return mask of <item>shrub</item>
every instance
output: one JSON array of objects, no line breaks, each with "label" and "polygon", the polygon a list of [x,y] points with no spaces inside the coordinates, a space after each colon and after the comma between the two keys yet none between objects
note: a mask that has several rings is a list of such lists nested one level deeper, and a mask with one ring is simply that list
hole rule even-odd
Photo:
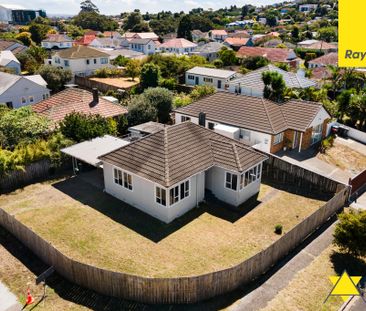
[{"label": "shrub", "polygon": [[279,235],[281,235],[283,230],[283,226],[281,224],[277,224],[276,226],[275,224],[275,228],[274,232]]},{"label": "shrub", "polygon": [[159,66],[152,63],[146,63],[142,66],[140,76],[140,84],[143,89],[145,89],[151,87],[157,87],[159,83],[159,80],[161,75]]},{"label": "shrub", "polygon": [[178,108],[186,106],[192,103],[192,99],[189,95],[182,93],[174,97],[173,102],[173,104],[174,108]]},{"label": "shrub", "polygon": [[222,60],[221,59],[217,59],[213,61],[213,65],[217,68],[223,68],[224,66],[224,64]]},{"label": "shrub", "polygon": [[178,84],[176,79],[172,77],[173,78],[161,79],[160,78],[159,85],[160,86],[166,88],[170,90],[175,90]]},{"label": "shrub", "polygon": [[325,153],[326,151],[332,147],[333,147],[334,143],[335,136],[333,134],[328,137],[322,140],[321,145],[321,150],[320,148],[321,153]]},{"label": "shrub", "polygon": [[214,87],[206,85],[197,85],[199,86],[195,86],[193,90],[190,95],[190,96],[192,99],[193,100],[197,100],[203,97],[214,94],[216,91],[216,89]]}]

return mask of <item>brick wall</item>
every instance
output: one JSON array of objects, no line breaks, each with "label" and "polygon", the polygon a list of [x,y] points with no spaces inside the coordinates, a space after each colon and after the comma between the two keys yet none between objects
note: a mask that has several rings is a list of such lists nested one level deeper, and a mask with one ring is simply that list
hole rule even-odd
[{"label": "brick wall", "polygon": [[312,138],[312,132],[313,128],[311,127],[312,128],[308,128],[304,134],[303,132],[303,137],[302,141],[301,150],[305,150],[309,148],[311,146]]}]

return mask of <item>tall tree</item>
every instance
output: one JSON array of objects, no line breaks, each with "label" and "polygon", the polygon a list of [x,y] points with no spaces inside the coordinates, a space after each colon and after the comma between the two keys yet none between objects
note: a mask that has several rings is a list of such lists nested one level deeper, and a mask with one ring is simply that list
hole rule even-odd
[{"label": "tall tree", "polygon": [[145,89],[151,87],[157,87],[159,83],[159,80],[161,75],[159,66],[152,63],[148,63],[144,64],[141,70],[140,79],[140,84],[143,89]]},{"label": "tall tree", "polygon": [[192,32],[191,34],[192,28],[192,24],[191,19],[189,15],[184,15],[181,19],[178,26],[177,35],[178,38],[184,38],[190,41],[192,41]]},{"label": "tall tree", "polygon": [[144,91],[143,96],[146,102],[150,102],[152,106],[156,109],[158,121],[161,123],[167,123],[170,119],[170,113],[172,109],[173,99],[173,93],[165,88],[158,87],[156,88],[149,88]]},{"label": "tall tree", "polygon": [[35,43],[40,44],[42,40],[43,40],[46,38],[48,31],[52,28],[48,25],[35,23],[33,21],[29,27],[29,31],[31,35],[31,38]]},{"label": "tall tree", "polygon": [[51,90],[55,92],[59,91],[63,89],[65,84],[73,78],[71,70],[67,69],[66,70],[64,69],[48,65],[43,65],[38,69],[37,73],[40,74],[47,83],[47,85]]},{"label": "tall tree", "polygon": [[133,59],[131,59],[127,64],[126,68],[126,72],[127,76],[131,77],[132,81],[133,80],[140,74],[140,71],[141,69],[139,60]]},{"label": "tall tree", "polygon": [[267,71],[262,73],[262,79],[265,85],[264,90],[264,97],[279,103],[284,101],[284,96],[286,89],[286,85],[282,76],[280,73],[273,71]]},{"label": "tall tree", "polygon": [[99,13],[99,10],[97,6],[90,0],[85,0],[81,2],[80,6],[81,12],[92,12]]}]

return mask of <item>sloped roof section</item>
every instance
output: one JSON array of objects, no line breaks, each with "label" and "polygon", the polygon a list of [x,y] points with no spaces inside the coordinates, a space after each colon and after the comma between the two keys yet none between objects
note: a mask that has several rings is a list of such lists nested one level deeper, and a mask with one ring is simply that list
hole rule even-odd
[{"label": "sloped roof section", "polygon": [[74,47],[63,50],[56,53],[60,58],[71,59],[87,58],[96,57],[109,57],[109,54],[102,52],[101,51],[87,46],[79,45],[78,46],[74,46]]},{"label": "sloped roof section", "polygon": [[263,98],[232,94],[233,93],[219,92],[218,93],[208,96],[189,105],[175,110],[176,112],[196,117],[203,111],[206,115],[207,119],[216,122],[256,131],[273,135],[278,134],[288,129],[292,129],[305,132],[315,117],[322,107],[321,103],[293,100],[280,104],[271,101]]},{"label": "sloped roof section", "polygon": [[212,131],[190,122],[183,123],[167,127],[156,133],[150,135],[126,146],[100,157],[101,160],[136,174],[142,177],[157,183],[165,187],[169,187],[174,185],[185,179],[205,170],[215,165],[233,171],[242,172],[251,167],[265,160],[267,157],[259,153],[247,146],[239,142],[216,133]]},{"label": "sloped roof section", "polygon": [[310,79],[301,76],[295,73],[285,71],[275,66],[270,64],[248,73],[238,78],[231,81],[230,84],[239,84],[246,87],[251,88],[263,90],[264,88],[264,84],[262,78],[263,72],[269,71],[273,71],[277,72],[282,75],[285,83],[288,88],[305,88],[318,86],[316,82]]}]

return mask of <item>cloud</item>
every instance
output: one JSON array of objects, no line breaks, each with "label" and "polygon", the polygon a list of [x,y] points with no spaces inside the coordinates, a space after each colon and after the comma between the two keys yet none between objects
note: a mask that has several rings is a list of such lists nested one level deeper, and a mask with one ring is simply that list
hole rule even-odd
[{"label": "cloud", "polygon": [[[187,12],[193,8],[200,7],[207,9],[210,8],[216,9],[233,5],[242,6],[245,4],[262,5],[272,4],[280,0],[223,0],[219,1],[205,0],[186,0],[182,1],[170,0],[118,0],[93,0],[103,14],[119,14],[122,12],[131,11],[135,9],[139,9],[143,12],[157,12],[162,10],[176,12],[183,11]],[[10,6],[19,6],[30,9],[45,9],[48,14],[67,14],[71,15],[79,13],[80,8],[80,0],[59,0],[55,1],[45,0],[14,0]]]}]

